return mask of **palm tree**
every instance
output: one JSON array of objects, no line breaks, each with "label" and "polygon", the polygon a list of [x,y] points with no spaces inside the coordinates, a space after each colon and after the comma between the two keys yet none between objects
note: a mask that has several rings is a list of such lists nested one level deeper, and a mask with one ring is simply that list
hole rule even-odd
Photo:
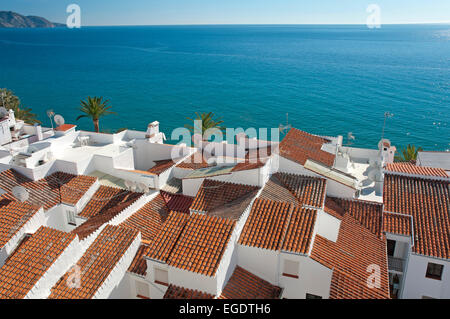
[{"label": "palm tree", "polygon": [[[186,118],[194,123],[193,125],[187,124],[184,126],[187,128],[194,134],[201,131],[203,137],[206,141],[212,134],[219,132],[224,132],[225,128],[222,124],[224,123],[221,119],[214,120],[214,113],[211,112],[207,113],[205,112],[200,114],[196,111],[196,119]],[[196,123],[196,121],[201,121],[201,123]],[[201,124],[201,127],[198,125]]]},{"label": "palm tree", "polygon": [[32,112],[31,108],[26,108],[21,106],[20,99],[16,96],[14,94],[11,90],[5,89],[0,89],[0,105],[8,110],[10,109],[14,110],[15,118],[22,120],[26,123],[30,124],[34,124],[36,123],[41,124],[41,122],[37,119],[37,115]]},{"label": "palm tree", "polygon": [[85,117],[89,117],[92,119],[94,126],[96,132],[99,132],[99,119],[103,116],[111,114],[117,114],[109,110],[112,108],[108,104],[109,100],[105,100],[101,97],[92,97],[88,96],[87,101],[81,101],[81,106],[79,110],[85,114],[78,116],[76,120],[78,121],[81,118]]},{"label": "palm tree", "polygon": [[399,162],[415,162],[419,151],[423,151],[424,150],[420,147],[417,148],[413,145],[408,144],[408,146],[407,147],[402,149],[401,152],[401,154],[395,156],[395,160]]}]

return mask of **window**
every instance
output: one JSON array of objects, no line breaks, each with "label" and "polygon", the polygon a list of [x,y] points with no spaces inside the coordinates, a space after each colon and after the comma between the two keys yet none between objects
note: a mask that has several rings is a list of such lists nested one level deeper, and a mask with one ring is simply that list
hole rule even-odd
[{"label": "window", "polygon": [[439,280],[441,280],[443,269],[443,265],[432,263],[428,263],[426,275],[427,279],[428,278]]},{"label": "window", "polygon": [[320,296],[312,294],[306,293],[306,299],[322,299],[322,296]]},{"label": "window", "polygon": [[168,271],[157,268],[154,268],[155,276],[155,283],[156,283],[168,286]]},{"label": "window", "polygon": [[394,256],[395,249],[396,245],[396,241],[392,240],[387,240],[387,250],[388,256]]},{"label": "window", "polygon": [[139,298],[145,299],[149,299],[150,298],[149,285],[140,281],[136,281],[136,296]]},{"label": "window", "polygon": [[298,278],[299,268],[299,263],[295,261],[289,260],[284,260],[284,270],[282,275],[287,277]]},{"label": "window", "polygon": [[67,212],[66,210],[68,224],[71,225],[76,226],[76,224],[75,213],[72,211],[67,210]]}]

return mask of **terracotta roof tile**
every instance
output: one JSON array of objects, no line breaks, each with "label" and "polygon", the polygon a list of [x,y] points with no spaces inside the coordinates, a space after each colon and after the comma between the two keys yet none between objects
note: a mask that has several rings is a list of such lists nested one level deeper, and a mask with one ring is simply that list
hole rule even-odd
[{"label": "terracotta roof tile", "polygon": [[[316,235],[311,256],[312,259],[333,270],[330,292],[330,299],[350,298],[361,299],[389,298],[389,285],[387,263],[386,242],[384,238],[381,239],[363,226],[353,217],[346,212],[342,219],[337,242],[333,242],[319,235]],[[380,288],[370,288],[367,284],[369,277],[372,273],[368,271],[368,267],[373,264],[379,266],[380,272]]]},{"label": "terracotta roof tile", "polygon": [[202,152],[199,151],[193,154],[182,162],[177,165],[176,167],[186,169],[191,169],[193,170],[202,168],[206,168],[210,166],[207,162],[202,153]]},{"label": "terracotta roof tile", "polygon": [[257,198],[254,202],[250,213],[245,224],[239,239],[239,243],[243,245],[255,247],[272,250],[279,250],[283,240],[290,214],[293,210],[293,206],[287,203],[261,199]]},{"label": "terracotta roof tile", "polygon": [[140,276],[146,276],[147,265],[146,261],[144,257],[149,252],[150,248],[150,246],[146,245],[141,245],[138,250],[132,262],[132,263],[128,269],[129,272],[136,274]]},{"label": "terracotta roof tile", "polygon": [[16,201],[12,201],[4,198],[0,200],[0,248],[6,245],[29,220],[39,211],[40,207],[27,204]]},{"label": "terracotta roof tile", "polygon": [[96,181],[95,177],[80,175],[78,176],[61,172],[57,172],[42,179],[37,181],[33,181],[12,169],[8,169],[0,173],[0,188],[7,192],[4,196],[10,199],[14,199],[12,193],[12,189],[16,186],[22,186],[26,188],[29,193],[29,198],[26,202],[32,205],[41,206],[46,210],[62,202],[66,204],[75,205],[87,191]]},{"label": "terracotta roof tile", "polygon": [[317,214],[316,210],[310,209],[301,208],[297,208],[293,210],[291,215],[289,219],[288,226],[286,233],[283,240],[283,244],[280,250],[291,252],[303,254],[309,253],[310,247],[313,237],[313,233]]},{"label": "terracotta roof tile", "polygon": [[172,251],[168,259],[167,263],[171,266],[193,272],[199,273],[208,276],[214,276],[220,263],[223,254],[229,241],[235,225],[234,221],[227,219],[195,213],[191,215]]},{"label": "terracotta roof tile", "polygon": [[383,208],[382,204],[367,201],[357,200],[352,200],[336,198],[330,197],[328,200],[329,206],[331,201],[336,205],[338,205],[341,209],[334,208],[349,214],[355,218],[359,223],[365,227],[375,235],[380,236],[382,231],[382,214]]},{"label": "terracotta roof tile", "polygon": [[411,217],[409,216],[393,213],[389,213],[385,212],[383,215],[383,231],[385,232],[402,235],[409,236],[411,235]]},{"label": "terracotta roof tile", "polygon": [[18,299],[24,298],[69,245],[76,237],[75,235],[45,227],[41,227],[13,252],[6,262],[0,269],[0,298],[3,299],[9,298]]},{"label": "terracotta roof tile", "polygon": [[292,174],[280,173],[275,173],[273,176],[281,182],[284,186],[287,189],[295,196],[297,200],[300,205],[305,205],[319,208],[323,207],[325,195],[326,179],[305,176]]},{"label": "terracotta roof tile", "polygon": [[123,227],[135,229],[141,232],[142,240],[148,241],[153,240],[162,229],[163,225],[166,220],[169,213],[168,209],[167,209],[163,198],[159,193],[157,197],[146,204],[123,222],[121,224]]},{"label": "terracotta roof tile", "polygon": [[214,295],[196,290],[194,290],[177,286],[171,284],[166,291],[164,296],[163,299],[214,299]]},{"label": "terracotta roof tile", "polygon": [[168,210],[171,211],[176,211],[183,212],[189,214],[190,212],[189,208],[192,204],[194,200],[194,197],[187,196],[182,194],[172,194],[168,192],[161,190],[160,192],[162,197],[164,200]]},{"label": "terracotta roof tile", "polygon": [[220,299],[280,299],[281,288],[271,284],[246,270],[238,266],[236,266],[235,270],[224,288],[219,298]]},{"label": "terracotta roof tile", "polygon": [[82,274],[81,278],[80,287],[71,287],[66,284],[68,279],[73,273],[72,269],[68,271],[51,290],[50,299],[89,299],[93,297],[97,291],[107,279],[117,264],[139,234],[137,231],[117,226],[107,225],[86,251],[76,264],[79,267]]},{"label": "terracotta roof tile", "polygon": [[147,171],[150,173],[154,174],[159,175],[176,164],[174,162],[172,159],[165,159],[167,160],[162,160],[154,161],[155,165]]},{"label": "terracotta roof tile", "polygon": [[72,232],[78,235],[80,239],[84,239],[93,233],[103,225],[111,220],[136,201],[140,197],[144,195],[141,193],[128,192],[126,197],[122,201],[102,212],[90,218],[85,222],[74,229]]},{"label": "terracotta roof tile", "polygon": [[329,167],[333,166],[335,155],[322,150],[321,149],[322,145],[330,142],[330,141],[321,137],[313,135],[297,129],[291,128],[280,144],[279,149],[279,153],[281,156],[298,163],[304,166],[308,159],[316,161]]},{"label": "terracotta roof tile", "polygon": [[436,177],[440,177],[447,178],[449,177],[444,169],[430,167],[420,166],[410,163],[388,163],[385,169],[390,172],[404,173],[414,175],[419,175]]},{"label": "terracotta roof tile", "polygon": [[413,251],[418,254],[448,259],[450,258],[450,220],[449,216],[450,206],[449,200],[450,196],[450,191],[449,189],[450,181],[439,180],[439,181],[429,179],[403,176],[390,174],[385,174],[383,199],[385,211],[409,215],[413,216],[414,242]]},{"label": "terracotta roof tile", "polygon": [[239,240],[240,244],[248,246],[272,250],[280,250],[304,254],[308,254],[313,235],[314,226],[317,214],[315,210],[296,207],[288,203],[268,200],[257,198],[253,205],[249,216],[245,224]]},{"label": "terracotta roof tile", "polygon": [[271,155],[272,151],[271,147],[265,147],[263,148],[248,150],[246,155],[243,161],[242,160],[238,161],[232,171],[234,172],[255,169],[263,167],[267,162]]},{"label": "terracotta roof tile", "polygon": [[191,210],[201,212],[206,212],[210,214],[228,218],[238,219],[256,195],[260,187],[223,182],[205,179],[202,184],[190,208]]},{"label": "terracotta roof tile", "polygon": [[161,261],[166,263],[175,245],[189,218],[189,215],[184,213],[172,211],[169,215],[162,229],[157,235],[154,240],[149,251],[146,255],[149,258]]},{"label": "terracotta roof tile", "polygon": [[121,203],[128,200],[129,195],[132,193],[123,189],[101,185],[100,185],[98,189],[94,194],[91,199],[84,208],[78,215],[85,218],[90,218],[98,215],[103,213]]},{"label": "terracotta roof tile", "polygon": [[338,202],[340,200],[337,198],[332,198],[327,196],[325,199],[324,211],[329,214],[341,220],[345,213],[345,211],[342,206],[340,206]]},{"label": "terracotta roof tile", "polygon": [[76,125],[70,124],[64,124],[62,125],[61,125],[55,128],[57,129],[54,130],[59,131],[66,131],[74,127],[76,127]]}]

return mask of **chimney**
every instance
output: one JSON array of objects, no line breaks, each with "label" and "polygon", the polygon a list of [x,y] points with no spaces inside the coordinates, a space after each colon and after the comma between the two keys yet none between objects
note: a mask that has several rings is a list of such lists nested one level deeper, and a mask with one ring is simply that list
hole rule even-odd
[{"label": "chimney", "polygon": [[36,122],[34,125],[35,129],[35,133],[37,137],[38,141],[44,140],[43,139],[43,134],[41,125],[37,124]]}]

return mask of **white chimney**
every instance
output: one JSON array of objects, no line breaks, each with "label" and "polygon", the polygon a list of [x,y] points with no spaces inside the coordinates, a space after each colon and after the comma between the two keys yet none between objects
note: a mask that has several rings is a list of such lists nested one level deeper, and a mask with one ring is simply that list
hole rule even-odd
[{"label": "white chimney", "polygon": [[41,125],[40,125],[36,123],[34,125],[35,129],[35,133],[38,139],[38,141],[44,140],[43,139],[43,134]]}]

